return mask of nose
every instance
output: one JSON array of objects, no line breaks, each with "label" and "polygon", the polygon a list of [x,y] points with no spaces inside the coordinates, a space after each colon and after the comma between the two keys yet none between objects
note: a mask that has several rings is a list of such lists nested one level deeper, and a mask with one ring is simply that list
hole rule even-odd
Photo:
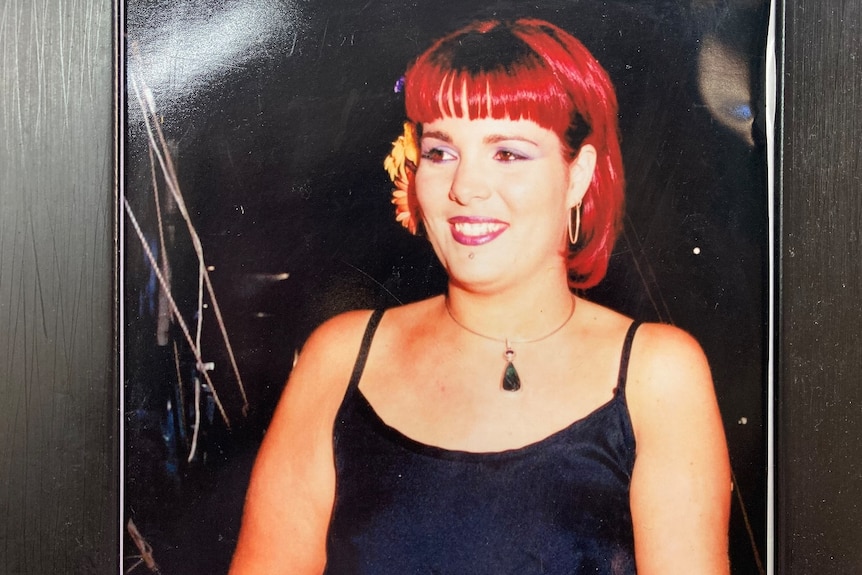
[{"label": "nose", "polygon": [[462,158],[457,167],[450,186],[449,195],[449,199],[461,205],[467,205],[477,199],[486,199],[490,194],[490,183],[487,174],[483,174],[481,169],[475,163],[467,162]]}]

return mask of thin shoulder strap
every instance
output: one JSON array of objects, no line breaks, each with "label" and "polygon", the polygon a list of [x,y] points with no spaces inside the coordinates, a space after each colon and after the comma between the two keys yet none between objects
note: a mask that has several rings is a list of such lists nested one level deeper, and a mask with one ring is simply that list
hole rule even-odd
[{"label": "thin shoulder strap", "polygon": [[621,356],[617,387],[617,393],[624,391],[627,379],[628,365],[633,341],[636,331],[641,324],[639,321],[633,321],[627,331],[623,345]]},{"label": "thin shoulder strap", "polygon": [[371,343],[385,309],[375,309],[370,317],[364,333],[360,348],[351,377],[348,388],[351,389],[357,387],[364,369]]}]

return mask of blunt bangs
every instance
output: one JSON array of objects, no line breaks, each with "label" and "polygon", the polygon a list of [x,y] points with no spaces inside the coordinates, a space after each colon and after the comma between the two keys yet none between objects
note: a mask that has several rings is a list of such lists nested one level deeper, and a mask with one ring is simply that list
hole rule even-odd
[{"label": "blunt bangs", "polygon": [[450,61],[417,62],[405,77],[405,104],[408,117],[416,123],[427,123],[445,116],[472,119],[526,119],[555,132],[562,138],[572,121],[573,103],[552,72],[539,61],[538,56],[519,62],[513,62],[511,66],[485,70],[452,69]]}]

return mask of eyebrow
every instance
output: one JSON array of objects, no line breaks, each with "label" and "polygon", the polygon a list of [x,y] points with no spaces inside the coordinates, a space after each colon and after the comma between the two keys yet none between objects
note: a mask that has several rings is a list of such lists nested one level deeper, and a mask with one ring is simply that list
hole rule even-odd
[{"label": "eyebrow", "polygon": [[440,140],[447,143],[451,143],[452,141],[451,137],[447,133],[440,131],[426,131],[428,132],[423,132],[421,137],[422,139],[429,138]]},{"label": "eyebrow", "polygon": [[493,134],[486,137],[483,141],[488,144],[493,144],[502,142],[507,141],[519,141],[538,146],[538,145],[535,141],[531,139],[526,137],[510,135],[500,134]]},{"label": "eyebrow", "polygon": [[[491,134],[483,139],[484,144],[494,144],[507,141],[519,141],[538,146],[537,142],[531,139],[525,137],[512,135],[500,134]],[[422,134],[422,139],[427,138],[433,138],[448,143],[452,143],[452,139],[450,135],[442,131],[429,131]]]}]

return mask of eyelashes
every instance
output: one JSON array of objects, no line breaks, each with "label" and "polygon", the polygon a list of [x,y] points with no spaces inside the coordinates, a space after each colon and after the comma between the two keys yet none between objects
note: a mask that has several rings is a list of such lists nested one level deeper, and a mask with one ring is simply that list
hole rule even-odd
[{"label": "eyelashes", "polygon": [[522,160],[526,160],[530,159],[529,157],[516,151],[508,149],[502,149],[495,152],[494,159],[501,162],[506,163]]},{"label": "eyelashes", "polygon": [[421,155],[422,159],[428,160],[434,163],[440,163],[457,159],[456,156],[449,151],[441,148],[432,148],[428,150],[423,150]]},{"label": "eyelashes", "polygon": [[[440,163],[457,160],[457,155],[446,149],[438,147],[434,147],[427,150],[423,150],[421,154],[422,158],[433,163]],[[529,156],[515,150],[504,148],[495,151],[493,155],[493,159],[501,163],[510,163],[532,159]]]}]

